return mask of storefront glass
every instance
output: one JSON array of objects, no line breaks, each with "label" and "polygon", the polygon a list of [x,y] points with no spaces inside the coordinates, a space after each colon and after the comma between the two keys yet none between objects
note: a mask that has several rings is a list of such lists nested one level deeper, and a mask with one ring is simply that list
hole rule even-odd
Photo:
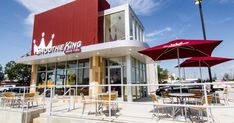
[{"label": "storefront glass", "polygon": [[[146,84],[146,75],[145,64],[138,60],[134,58],[131,59],[132,67],[132,83],[135,84]],[[147,87],[139,86],[133,86],[132,89],[133,100],[136,100],[145,96],[147,96],[144,94],[148,93],[145,91],[147,91]]]},{"label": "storefront glass", "polygon": [[[63,87],[59,87],[59,86],[68,85],[89,85],[89,59],[84,59],[76,61],[78,60],[64,62],[52,63],[48,64],[38,65],[37,78],[37,86],[46,87],[48,87],[52,85],[56,85],[56,94],[62,94],[68,90],[68,89]],[[80,89],[81,88],[76,88],[78,93],[78,89]],[[88,91],[87,92],[84,94],[88,94]],[[87,91],[88,89],[88,88],[86,89]]]},{"label": "storefront glass", "polygon": [[105,42],[107,42],[119,40],[125,40],[125,11],[120,11],[122,12],[119,12],[108,15],[105,16]]},{"label": "storefront glass", "polygon": [[76,85],[76,76],[77,78],[76,74],[77,76],[76,71],[75,69],[68,69],[67,72],[67,80],[66,85]]},{"label": "storefront glass", "polygon": [[[104,83],[109,84],[119,84],[119,85],[123,84],[127,84],[126,66],[126,58],[124,57],[115,57],[113,58],[108,58],[106,61],[106,82]],[[118,91],[118,93],[119,97],[123,98],[125,101],[126,90],[123,89],[126,89],[122,86],[112,86],[111,89],[111,91]],[[107,86],[105,90],[106,91],[108,91]]]}]

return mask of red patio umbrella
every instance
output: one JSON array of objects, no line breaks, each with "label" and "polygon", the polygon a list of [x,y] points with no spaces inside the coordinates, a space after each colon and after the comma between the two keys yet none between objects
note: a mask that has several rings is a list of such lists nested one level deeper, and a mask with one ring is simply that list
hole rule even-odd
[{"label": "red patio umbrella", "polygon": [[207,56],[209,57],[195,57],[185,60],[184,62],[177,66],[176,67],[180,66],[181,67],[199,67],[200,69],[200,76],[202,80],[201,66],[202,67],[212,67],[219,64],[232,60],[234,60],[234,59],[228,58],[217,57],[213,57]]},{"label": "red patio umbrella", "polygon": [[[179,58],[197,57],[206,56],[211,56],[212,52],[216,46],[217,46],[223,41],[221,40],[197,40],[183,39],[179,39],[167,43],[150,48],[149,48],[138,52],[150,57],[154,60],[157,61],[161,60],[178,59],[178,64],[180,64]],[[180,76],[180,66],[178,66],[179,74],[179,78]]]},{"label": "red patio umbrella", "polygon": [[224,62],[231,61],[229,60],[234,60],[234,59],[229,58],[213,57],[210,56],[206,57],[196,57],[190,58],[186,60],[178,66],[183,67],[212,67],[218,64],[220,64]]},{"label": "red patio umbrella", "polygon": [[181,58],[196,57],[207,56],[211,56],[211,54],[215,47],[219,45],[222,41],[223,40],[197,40],[183,39],[179,39],[167,43],[150,48],[140,51],[139,52],[150,57],[155,61],[172,59]]}]

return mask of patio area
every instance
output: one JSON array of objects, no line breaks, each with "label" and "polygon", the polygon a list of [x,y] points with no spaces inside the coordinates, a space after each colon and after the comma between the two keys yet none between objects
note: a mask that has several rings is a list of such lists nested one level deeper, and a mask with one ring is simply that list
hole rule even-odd
[{"label": "patio area", "polygon": [[[173,110],[173,106],[169,106],[166,110],[159,112],[159,117],[153,116],[153,103],[150,97],[146,97],[139,100],[135,102],[118,102],[118,107],[117,111],[111,110],[111,116],[109,115],[109,111],[107,107],[100,111],[96,112],[96,105],[91,103],[85,106],[85,109],[83,113],[83,104],[81,101],[75,102],[64,101],[63,99],[54,99],[53,101],[52,112],[48,111],[48,109],[46,113],[41,114],[39,118],[34,119],[34,123],[46,123],[48,120],[50,123],[65,122],[71,123],[74,122],[86,122],[90,123],[105,122],[128,123],[150,123],[154,122],[163,123],[199,122],[208,122],[205,111],[203,115],[203,121],[202,118],[197,119],[195,116],[199,113],[191,109],[191,113],[186,115],[190,115],[191,119],[188,118],[184,121],[178,120],[177,116],[180,115],[180,110],[178,114],[174,116],[172,114]],[[218,92],[220,96],[220,103],[215,104],[211,104],[211,106],[217,106],[211,108],[212,118],[211,122],[220,123],[233,123],[232,119],[234,116],[234,112],[233,108],[234,104],[234,89],[229,91],[229,96],[228,103],[224,101],[222,95],[222,91]],[[160,104],[163,104],[163,98],[159,96],[158,100]],[[82,100],[81,97],[76,100]],[[189,105],[186,109],[190,109]],[[48,114],[51,113],[51,116]],[[167,105],[164,107],[168,107]]]},{"label": "patio area", "polygon": [[[226,90],[218,91],[211,93],[204,88],[206,90],[199,90],[201,95],[197,97],[194,92],[180,93],[167,93],[166,96],[163,92],[161,96],[156,95],[155,92],[151,93],[146,97],[130,102],[123,101],[118,97],[116,92],[106,93],[97,93],[98,98],[93,98],[89,96],[79,95],[66,95],[62,96],[54,95],[50,97],[46,97],[46,95],[34,95],[29,93],[23,94],[12,94],[12,91],[10,97],[6,97],[9,93],[2,93],[0,109],[1,113],[0,114],[1,119],[6,119],[11,112],[16,112],[24,114],[26,119],[29,118],[35,123],[58,123],[89,122],[87,123],[93,122],[95,123],[100,122],[133,123],[150,123],[155,122],[164,123],[199,122],[203,123],[207,122],[211,123],[233,123],[234,111],[234,88],[230,85],[226,94]],[[44,113],[40,112],[37,117],[31,117],[32,112],[33,112],[45,109]],[[207,83],[200,83],[204,86],[207,86]],[[223,85],[218,84],[219,88],[223,87]],[[145,86],[147,85],[133,85],[135,86]],[[175,84],[171,84],[171,86],[175,86]],[[204,98],[206,94],[208,98]],[[132,85],[126,85],[129,86],[134,86]]]}]

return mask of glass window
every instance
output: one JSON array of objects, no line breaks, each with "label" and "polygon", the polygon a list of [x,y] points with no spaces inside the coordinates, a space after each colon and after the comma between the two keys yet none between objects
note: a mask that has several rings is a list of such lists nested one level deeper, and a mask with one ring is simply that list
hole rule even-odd
[{"label": "glass window", "polygon": [[78,61],[78,66],[79,68],[84,67],[89,67],[89,59],[83,59]]},{"label": "glass window", "polygon": [[130,23],[130,40],[133,40],[133,32],[134,22],[132,21],[134,21],[132,16],[130,14],[130,21],[129,19]]},{"label": "glass window", "polygon": [[88,85],[89,83],[89,68],[80,68],[82,69],[78,69],[78,85]]},{"label": "glass window", "polygon": [[138,41],[141,41],[141,28],[138,24]]},{"label": "glass window", "polygon": [[126,66],[126,57],[124,57],[126,56],[122,57],[122,65],[125,66]]},{"label": "glass window", "polygon": [[122,65],[122,58],[120,57],[116,57],[114,58],[109,58],[109,66],[115,66]]},{"label": "glass window", "polygon": [[132,77],[132,82],[133,84],[136,83],[136,68],[134,67],[132,67],[132,73],[131,71]]},{"label": "glass window", "polygon": [[113,14],[107,15],[105,17],[105,40],[106,42],[120,40],[125,40],[125,11],[121,11],[123,12],[118,12]]},{"label": "glass window", "polygon": [[135,28],[134,26],[135,30],[135,40],[139,39],[138,38],[137,35],[137,31],[138,27],[137,29],[138,24],[136,20],[135,23]]},{"label": "glass window", "polygon": [[47,65],[45,64],[41,64],[43,65],[38,65],[38,71],[46,71]]},{"label": "glass window", "polygon": [[53,64],[48,64],[47,67],[47,71],[50,71],[55,70],[55,63],[51,63]]},{"label": "glass window", "polygon": [[57,62],[56,68],[59,69],[65,69],[65,62],[59,62],[58,64]]},{"label": "glass window", "polygon": [[140,79],[140,83],[143,83],[143,71],[141,70],[139,70],[140,74],[139,72],[140,76],[139,77]]},{"label": "glass window", "polygon": [[49,86],[54,85],[55,81],[55,73],[53,72],[47,72],[47,86]]},{"label": "glass window", "polygon": [[126,67],[124,65],[123,70],[123,84],[127,84],[127,78]]},{"label": "glass window", "polygon": [[56,72],[56,85],[64,85],[64,84],[66,77],[66,71],[64,70],[58,69]]},{"label": "glass window", "polygon": [[136,83],[139,83],[140,81],[140,77],[139,79],[140,76],[138,75],[140,75],[138,67],[136,70]]},{"label": "glass window", "polygon": [[143,71],[143,82],[146,83],[146,71]]},{"label": "glass window", "polygon": [[144,36],[144,32],[142,28],[141,30],[141,41],[143,41]]},{"label": "glass window", "polygon": [[46,86],[46,72],[38,72],[37,77],[37,86]]},{"label": "glass window", "polygon": [[67,85],[76,85],[76,70],[74,69],[71,69],[67,70]]},{"label": "glass window", "polygon": [[136,66],[136,62],[135,58],[132,57],[131,62],[132,62],[132,66],[135,67]]},{"label": "glass window", "polygon": [[67,68],[70,69],[76,69],[77,67],[77,61],[76,60],[74,61],[68,61],[67,64]]}]

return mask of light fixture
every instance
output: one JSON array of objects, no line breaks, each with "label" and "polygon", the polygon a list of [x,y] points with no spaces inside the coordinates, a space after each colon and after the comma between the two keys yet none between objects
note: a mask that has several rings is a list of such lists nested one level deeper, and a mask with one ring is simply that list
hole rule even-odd
[{"label": "light fixture", "polygon": [[197,5],[201,3],[203,1],[201,0],[195,0],[195,4]]},{"label": "light fixture", "polygon": [[98,55],[101,53],[97,52],[97,56]]},{"label": "light fixture", "polygon": [[58,62],[60,59],[61,58],[57,58]]},{"label": "light fixture", "polygon": [[132,51],[132,49],[129,49],[129,51]]},{"label": "light fixture", "polygon": [[78,55],[76,55],[76,58],[78,58]]}]

